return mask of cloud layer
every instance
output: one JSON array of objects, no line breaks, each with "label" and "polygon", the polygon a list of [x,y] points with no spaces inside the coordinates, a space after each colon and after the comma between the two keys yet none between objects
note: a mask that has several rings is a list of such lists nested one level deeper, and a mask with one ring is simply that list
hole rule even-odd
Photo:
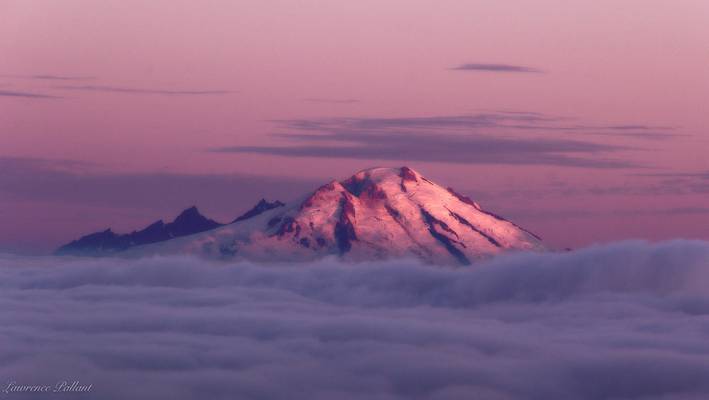
[{"label": "cloud layer", "polygon": [[330,261],[309,265],[261,266],[246,264],[213,264],[189,258],[158,258],[135,261],[0,257],[0,309],[4,310],[0,334],[0,378],[29,384],[74,379],[95,385],[91,396],[107,399],[198,398],[223,399],[551,399],[643,398],[648,399],[707,398],[709,389],[709,243],[676,241],[652,245],[641,242],[627,242],[562,254],[518,254],[498,258],[470,269],[451,269],[423,266],[407,261],[351,265]]},{"label": "cloud layer", "polygon": [[97,205],[121,208],[168,209],[172,208],[178,211],[189,205],[206,205],[222,208],[232,205],[235,214],[251,207],[262,196],[289,201],[293,194],[317,187],[318,181],[297,180],[285,177],[239,174],[208,174],[144,173],[94,172],[97,166],[70,160],[52,160],[24,158],[0,157],[0,170],[5,171],[0,176],[0,194],[5,200],[26,201],[42,201],[86,205]]},{"label": "cloud layer", "polygon": [[545,165],[594,168],[629,168],[642,166],[619,153],[636,148],[605,141],[589,140],[593,136],[612,136],[636,139],[664,140],[674,136],[664,128],[636,125],[610,126],[575,123],[570,120],[536,113],[499,111],[466,115],[388,118],[347,118],[305,119],[278,121],[287,132],[274,135],[292,141],[296,145],[286,146],[225,146],[210,150],[216,152],[251,153],[295,157],[345,158],[371,160],[394,160],[408,162],[438,162],[468,164]]}]

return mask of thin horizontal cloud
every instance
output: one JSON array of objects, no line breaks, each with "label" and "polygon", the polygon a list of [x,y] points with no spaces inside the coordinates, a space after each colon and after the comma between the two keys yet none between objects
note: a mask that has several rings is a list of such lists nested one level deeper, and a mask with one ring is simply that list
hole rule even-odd
[{"label": "thin horizontal cloud", "polygon": [[310,131],[331,132],[344,129],[351,130],[431,130],[482,131],[487,130],[491,132],[502,131],[523,133],[524,131],[557,132],[588,135],[624,136],[640,139],[662,139],[681,136],[673,132],[674,128],[644,125],[624,126],[611,126],[600,124],[579,123],[570,118],[553,116],[532,112],[490,111],[465,115],[385,118],[339,118],[274,120],[286,128]]},{"label": "thin horizontal cloud", "polygon": [[642,209],[620,210],[613,211],[611,214],[618,217],[628,216],[632,217],[637,216],[667,216],[680,215],[703,214],[709,214],[709,207],[670,207],[672,208],[650,209]]},{"label": "thin horizontal cloud", "polygon": [[344,99],[324,98],[305,98],[307,99],[302,99],[307,102],[317,103],[340,104],[348,104],[357,103],[360,101],[357,99]]},{"label": "thin horizontal cloud", "polygon": [[[705,181],[679,178],[668,178],[648,176],[648,181],[641,181],[636,178],[622,184],[600,185],[583,186],[579,187],[571,185],[553,188],[541,189],[532,191],[536,197],[540,197],[553,194],[564,197],[573,196],[624,196],[628,195],[637,196],[669,196],[700,195],[709,193],[709,182]],[[506,190],[495,195],[498,197],[508,197],[515,196],[522,197],[531,195],[530,191]],[[635,176],[640,176],[640,174],[635,174]]]},{"label": "thin horizontal cloud", "polygon": [[241,174],[188,174],[144,172],[140,173],[92,172],[97,169],[95,165],[71,160],[48,160],[40,159],[0,157],[0,196],[6,200],[24,200],[106,206],[124,208],[160,209],[166,207],[177,210],[187,205],[206,205],[223,209],[234,208],[236,213],[251,206],[262,196],[286,200],[291,194],[311,189],[317,186],[320,182],[283,177]]},{"label": "thin horizontal cloud", "polygon": [[329,141],[349,143],[351,145],[337,146],[308,145],[287,147],[265,146],[239,146],[216,148],[211,151],[218,152],[251,153],[298,157],[310,157],[437,162],[468,164],[552,165],[575,167],[600,168],[626,168],[639,166],[630,162],[599,157],[591,158],[574,157],[568,154],[594,155],[621,150],[619,147],[569,140],[523,140],[476,136],[463,137],[451,135],[393,134],[384,135],[351,133],[347,134],[340,133],[331,135],[287,135],[291,139],[310,141]]},{"label": "thin horizontal cloud", "polygon": [[21,91],[0,90],[0,97],[14,97],[19,98],[42,99],[58,99],[62,97],[56,96],[40,93]]},{"label": "thin horizontal cloud", "polygon": [[8,174],[20,171],[32,172],[47,171],[51,170],[54,171],[71,170],[78,171],[86,168],[95,167],[95,163],[76,160],[62,159],[50,159],[26,157],[4,157],[0,156],[0,169],[7,172]]},{"label": "thin horizontal cloud", "polygon": [[626,132],[622,131],[613,131],[595,132],[591,131],[586,133],[589,135],[602,136],[625,137],[639,139],[660,141],[664,140],[668,140],[679,137],[690,137],[690,135],[665,132],[642,131],[636,132]]},{"label": "thin horizontal cloud", "polygon": [[676,172],[654,173],[648,173],[636,174],[637,176],[654,177],[678,178],[682,178],[704,180],[709,180],[709,171],[700,171],[696,172]]},{"label": "thin horizontal cloud", "polygon": [[509,73],[545,73],[545,71],[536,68],[518,65],[502,64],[478,63],[466,63],[449,69],[459,71],[473,71],[486,72]]},{"label": "thin horizontal cloud", "polygon": [[74,85],[67,85],[65,86],[57,86],[56,89],[79,91],[117,93],[134,94],[141,95],[139,94],[157,95],[180,96],[220,95],[235,93],[234,91],[226,90],[175,90],[153,89],[136,88],[96,85],[82,85],[78,86]]},{"label": "thin horizontal cloud", "polygon": [[519,210],[514,212],[516,218],[535,219],[533,220],[585,219],[602,217],[625,218],[649,217],[656,216],[660,217],[690,215],[704,215],[709,214],[709,207],[672,207],[674,208],[650,209],[622,209],[602,211],[583,210],[573,209],[545,209],[539,210],[529,209]]},{"label": "thin horizontal cloud", "polygon": [[45,74],[19,75],[4,74],[0,76],[6,78],[25,79],[42,80],[65,81],[76,81],[91,80],[96,78],[92,76],[75,76],[67,75]]},{"label": "thin horizontal cloud", "polygon": [[32,75],[30,78],[40,80],[54,80],[65,81],[84,80],[88,80],[95,79],[95,77],[87,76],[72,76],[50,75]]},{"label": "thin horizontal cloud", "polygon": [[665,129],[674,129],[671,127],[659,127],[644,125],[611,125],[613,126],[609,126],[605,127],[608,129],[619,130],[645,130],[660,129],[658,128]]},{"label": "thin horizontal cloud", "polygon": [[[641,166],[630,161],[608,156],[631,148],[626,146],[555,136],[539,136],[546,130],[585,133],[583,125],[564,125],[565,120],[533,113],[485,113],[469,115],[398,118],[351,118],[305,119],[278,121],[285,129],[296,132],[275,134],[275,136],[293,142],[293,146],[227,146],[209,149],[213,152],[230,153],[251,153],[295,157],[347,158],[355,159],[436,162],[469,164],[548,165],[595,168],[628,168]],[[527,133],[533,129],[538,132],[532,137]]]}]

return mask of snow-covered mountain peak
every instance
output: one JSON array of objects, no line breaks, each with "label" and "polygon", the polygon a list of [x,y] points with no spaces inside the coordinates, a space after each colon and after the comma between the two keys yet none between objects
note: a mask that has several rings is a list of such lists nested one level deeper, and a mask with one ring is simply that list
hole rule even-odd
[{"label": "snow-covered mountain peak", "polygon": [[194,253],[222,259],[241,258],[267,261],[310,260],[326,256],[337,256],[347,260],[358,261],[399,257],[415,257],[430,263],[455,264],[467,265],[476,260],[509,250],[538,250],[544,249],[538,237],[502,218],[484,210],[474,201],[452,189],[439,186],[411,168],[375,168],[359,171],[347,179],[329,182],[292,204],[266,210],[254,217],[203,233],[140,248],[140,253]]}]

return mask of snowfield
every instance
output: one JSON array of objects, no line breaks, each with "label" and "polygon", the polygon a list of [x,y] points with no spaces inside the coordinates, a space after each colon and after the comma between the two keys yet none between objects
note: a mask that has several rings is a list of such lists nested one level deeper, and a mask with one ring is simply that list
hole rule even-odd
[{"label": "snowfield", "polygon": [[330,182],[292,204],[269,210],[255,217],[202,233],[155,244],[137,247],[127,252],[127,256],[142,256],[156,254],[192,254],[218,259],[245,259],[259,261],[309,261],[335,255],[347,261],[365,261],[409,257],[433,264],[468,265],[476,261],[507,251],[543,250],[540,238],[500,217],[484,210],[476,203],[452,190],[437,185],[410,168],[397,168],[375,168],[361,171],[346,180]]}]

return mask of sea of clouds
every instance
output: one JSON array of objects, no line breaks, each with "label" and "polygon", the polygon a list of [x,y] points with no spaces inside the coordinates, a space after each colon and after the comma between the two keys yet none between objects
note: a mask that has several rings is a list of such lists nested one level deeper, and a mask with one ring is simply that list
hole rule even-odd
[{"label": "sea of clouds", "polygon": [[432,267],[406,261],[346,265],[332,260],[317,263],[264,266],[247,263],[216,263],[185,257],[152,258],[135,260],[0,256],[0,384],[51,384],[64,380],[93,385],[90,393],[38,394],[0,392],[0,399],[94,398],[107,399],[331,399],[709,399],[709,241],[672,241],[663,243],[623,242],[564,253],[506,255],[468,268]]}]

